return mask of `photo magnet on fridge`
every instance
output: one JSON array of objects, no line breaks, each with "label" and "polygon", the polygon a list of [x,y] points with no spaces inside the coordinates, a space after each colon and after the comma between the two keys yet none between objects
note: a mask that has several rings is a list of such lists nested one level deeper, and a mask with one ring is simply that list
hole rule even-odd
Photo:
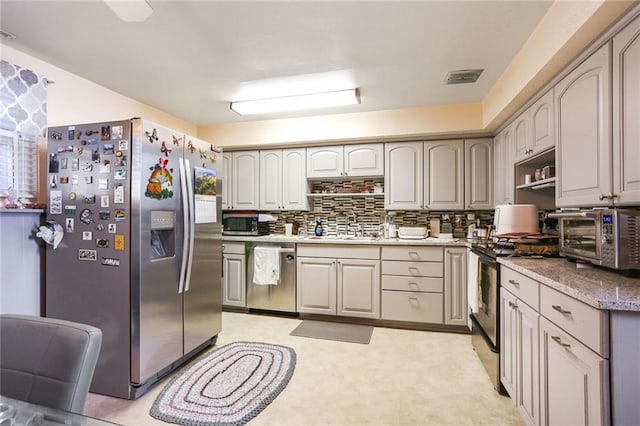
[{"label": "photo magnet on fridge", "polygon": [[99,212],[99,216],[100,220],[109,220],[111,216],[110,210],[100,210]]},{"label": "photo magnet on fridge", "polygon": [[112,223],[108,224],[107,232],[110,233],[115,234],[117,231],[117,227],[115,223]]},{"label": "photo magnet on fridge", "polygon": [[52,188],[56,188],[58,180],[57,175],[51,175],[49,178],[49,186]]},{"label": "photo magnet on fridge", "polygon": [[108,208],[109,206],[109,195],[101,195],[101,208]]},{"label": "photo magnet on fridge", "polygon": [[68,127],[68,140],[72,140],[75,139],[75,126],[72,126]]},{"label": "photo magnet on fridge", "polygon": [[49,168],[48,172],[51,173],[58,173],[59,171],[59,162],[57,154],[53,153],[52,152],[49,156]]},{"label": "photo magnet on fridge", "polygon": [[62,214],[63,202],[62,191],[56,190],[52,190],[49,194],[50,200],[50,204],[49,208],[50,214]]},{"label": "photo magnet on fridge", "polygon": [[96,261],[97,257],[97,253],[96,250],[83,249],[79,249],[78,252],[78,259],[82,261]]},{"label": "photo magnet on fridge", "polygon": [[66,176],[62,176],[60,177],[59,178],[59,183],[62,184],[68,184],[68,177]]},{"label": "photo magnet on fridge", "polygon": [[82,239],[85,241],[91,241],[92,239],[92,232],[90,231],[83,231],[82,235]]},{"label": "photo magnet on fridge", "polygon": [[101,140],[110,140],[111,138],[111,128],[109,125],[105,125],[101,127]]},{"label": "photo magnet on fridge", "polygon": [[123,132],[123,126],[113,126],[111,129],[111,139],[117,139],[122,138]]},{"label": "photo magnet on fridge", "polygon": [[60,169],[67,169],[68,159],[65,157],[60,159]]},{"label": "photo magnet on fridge", "polygon": [[120,140],[118,144],[118,150],[120,151],[124,151],[128,150],[128,140]]},{"label": "photo magnet on fridge", "polygon": [[67,233],[73,233],[74,231],[74,219],[72,218],[66,218],[65,223],[65,228]]},{"label": "photo magnet on fridge", "polygon": [[72,161],[72,171],[79,171],[79,159],[77,158],[73,158]]},{"label": "photo magnet on fridge", "polygon": [[115,148],[113,143],[105,143],[103,146],[103,154],[106,155],[114,155],[115,153]]}]

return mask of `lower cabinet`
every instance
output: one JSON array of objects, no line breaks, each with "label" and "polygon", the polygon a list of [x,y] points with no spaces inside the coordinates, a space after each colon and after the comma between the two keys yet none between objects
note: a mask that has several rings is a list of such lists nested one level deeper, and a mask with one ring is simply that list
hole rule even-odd
[{"label": "lower cabinet", "polygon": [[380,315],[380,262],[379,247],[365,247],[317,245],[305,245],[299,244],[297,254],[297,308],[299,313],[307,313],[379,319]]},{"label": "lower cabinet", "polygon": [[225,306],[242,307],[246,307],[246,259],[244,243],[225,242],[223,245],[223,268],[222,291],[222,304]]}]

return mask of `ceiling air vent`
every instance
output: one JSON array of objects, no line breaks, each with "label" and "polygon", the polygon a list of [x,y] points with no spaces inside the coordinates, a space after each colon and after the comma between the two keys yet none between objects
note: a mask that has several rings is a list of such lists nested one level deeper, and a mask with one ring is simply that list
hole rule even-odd
[{"label": "ceiling air vent", "polygon": [[445,84],[455,84],[472,83],[476,82],[480,75],[485,69],[468,69],[466,70],[462,70],[450,71],[447,75]]}]

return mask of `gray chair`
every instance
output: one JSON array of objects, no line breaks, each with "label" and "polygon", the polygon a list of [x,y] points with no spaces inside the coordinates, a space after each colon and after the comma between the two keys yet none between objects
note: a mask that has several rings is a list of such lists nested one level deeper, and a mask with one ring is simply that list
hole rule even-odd
[{"label": "gray chair", "polygon": [[100,351],[102,340],[102,330],[92,326],[57,319],[18,315],[0,315],[0,394],[14,399],[73,412],[82,413]]}]

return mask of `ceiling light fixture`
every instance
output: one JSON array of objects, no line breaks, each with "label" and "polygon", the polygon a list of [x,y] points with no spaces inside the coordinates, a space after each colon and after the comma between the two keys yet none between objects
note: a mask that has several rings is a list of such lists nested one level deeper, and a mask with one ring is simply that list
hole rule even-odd
[{"label": "ceiling light fixture", "polygon": [[234,102],[231,102],[231,109],[241,115],[263,114],[268,113],[303,110],[315,109],[360,104],[360,98],[357,88],[347,90],[292,96],[264,99]]},{"label": "ceiling light fixture", "polygon": [[105,4],[122,20],[126,22],[142,22],[149,18],[154,11],[146,0],[104,0]]}]

